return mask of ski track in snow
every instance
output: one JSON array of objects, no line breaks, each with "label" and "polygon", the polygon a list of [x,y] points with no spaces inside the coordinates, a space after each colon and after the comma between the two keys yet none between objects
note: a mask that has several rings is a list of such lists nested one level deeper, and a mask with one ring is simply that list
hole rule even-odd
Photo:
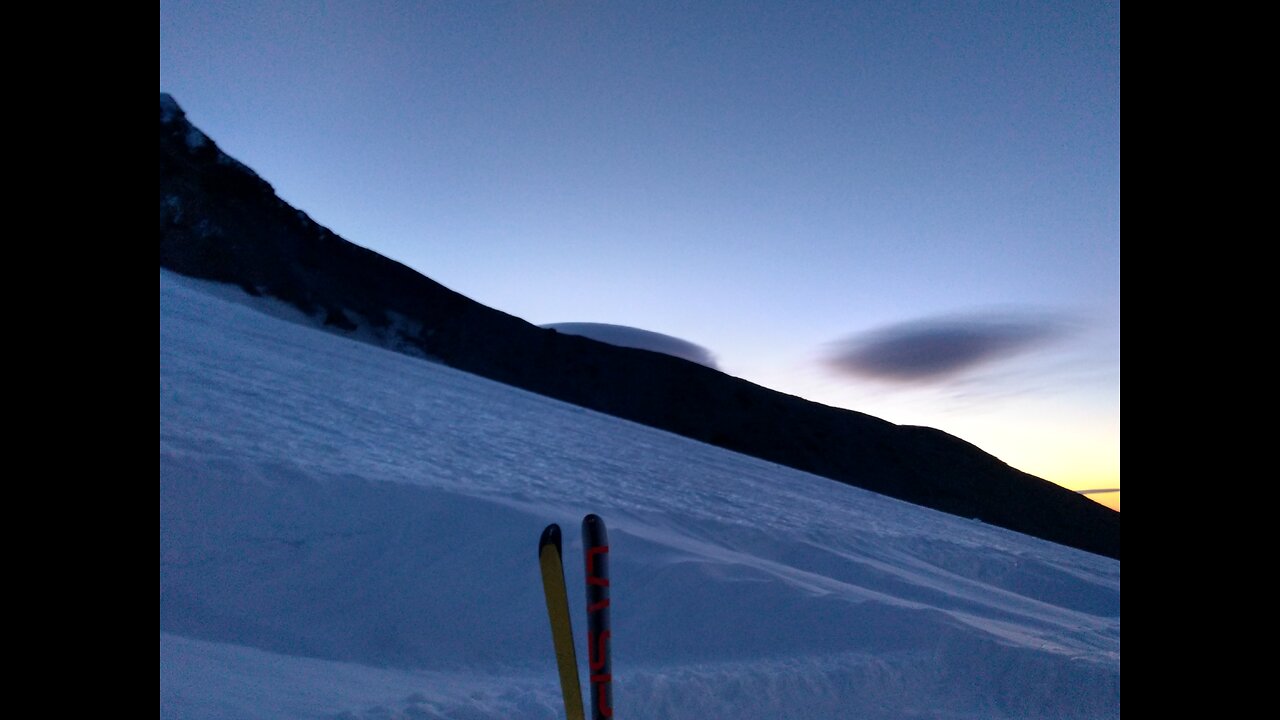
[{"label": "ski track in snow", "polygon": [[[916,506],[600,414],[262,313],[265,301],[162,271],[160,364],[161,718],[553,718],[562,712],[536,561],[536,539],[549,521],[565,528],[568,583],[576,621],[584,617],[578,522],[590,511],[610,523],[614,605],[615,700],[619,717],[1107,718],[1119,716],[1120,591],[1119,562]],[[578,622],[576,639],[583,659],[585,626]]]}]

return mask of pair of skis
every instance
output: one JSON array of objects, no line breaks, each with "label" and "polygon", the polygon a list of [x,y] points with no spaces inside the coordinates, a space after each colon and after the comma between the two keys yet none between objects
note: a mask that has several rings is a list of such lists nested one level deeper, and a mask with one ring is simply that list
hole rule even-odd
[{"label": "pair of skis", "polygon": [[[588,649],[591,689],[592,720],[611,718],[613,714],[611,669],[609,641],[610,637],[608,539],[604,522],[598,515],[588,514],[582,524],[587,602]],[[583,704],[565,581],[560,527],[552,523],[543,531],[539,544],[539,560],[564,702],[567,720],[585,720]]]}]

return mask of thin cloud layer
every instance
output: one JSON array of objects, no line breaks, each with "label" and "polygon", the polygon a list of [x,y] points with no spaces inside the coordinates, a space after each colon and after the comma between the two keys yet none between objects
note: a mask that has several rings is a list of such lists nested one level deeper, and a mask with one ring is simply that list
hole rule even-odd
[{"label": "thin cloud layer", "polygon": [[1120,488],[1104,488],[1102,489],[1089,489],[1076,491],[1080,494],[1085,495],[1097,494],[1120,493]]},{"label": "thin cloud layer", "polygon": [[929,384],[948,380],[967,371],[1024,353],[1053,341],[1063,333],[1064,327],[1059,318],[983,314],[922,319],[870,331],[838,343],[827,359],[829,365],[842,373],[859,377],[913,384]]},{"label": "thin cloud layer", "polygon": [[598,323],[556,323],[542,326],[566,334],[582,336],[617,346],[653,351],[681,358],[714,369],[719,369],[712,353],[703,347],[679,338],[628,326]]}]

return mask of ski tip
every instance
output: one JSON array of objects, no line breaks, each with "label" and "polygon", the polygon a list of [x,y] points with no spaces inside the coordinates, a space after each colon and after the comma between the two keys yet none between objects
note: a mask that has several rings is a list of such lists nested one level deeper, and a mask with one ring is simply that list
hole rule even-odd
[{"label": "ski tip", "polygon": [[606,527],[602,518],[595,514],[589,514],[584,517],[582,524],[582,530],[585,538],[591,538],[594,544],[605,544],[604,538],[606,538]]},{"label": "ski tip", "polygon": [[541,554],[543,548],[549,545],[553,545],[559,553],[561,549],[561,533],[559,525],[554,523],[547,526],[542,533],[539,543],[539,554]]}]

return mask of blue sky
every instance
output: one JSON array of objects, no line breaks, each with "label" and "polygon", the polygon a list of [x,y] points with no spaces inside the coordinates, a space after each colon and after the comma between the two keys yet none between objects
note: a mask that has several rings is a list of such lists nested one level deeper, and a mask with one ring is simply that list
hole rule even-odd
[{"label": "blue sky", "polygon": [[[485,304],[537,323],[597,322],[637,327],[701,344],[725,371],[779,390],[903,423],[935,426],[975,443],[1016,467],[1077,489],[1119,488],[1120,218],[1119,4],[1091,2],[689,3],[605,2],[161,2],[160,84],[223,149],[255,169],[285,198],[340,235],[402,262]],[[1118,507],[1117,493],[1090,496]]]}]

